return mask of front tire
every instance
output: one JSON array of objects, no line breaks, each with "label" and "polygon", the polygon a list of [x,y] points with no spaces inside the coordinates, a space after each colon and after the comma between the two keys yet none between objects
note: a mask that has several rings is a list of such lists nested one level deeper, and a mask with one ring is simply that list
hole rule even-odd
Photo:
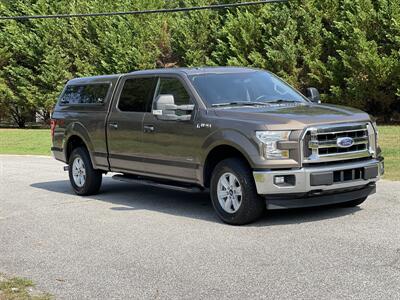
[{"label": "front tire", "polygon": [[76,194],[82,196],[86,196],[93,195],[98,193],[100,189],[102,181],[102,172],[93,168],[88,151],[82,147],[78,147],[73,150],[70,157],[69,162],[69,176],[71,184]]},{"label": "front tire", "polygon": [[220,162],[215,168],[211,178],[210,193],[214,209],[221,220],[232,225],[244,225],[255,221],[261,217],[264,213],[266,208],[265,200],[257,194],[257,193],[252,173],[248,165],[238,158],[230,158]]}]

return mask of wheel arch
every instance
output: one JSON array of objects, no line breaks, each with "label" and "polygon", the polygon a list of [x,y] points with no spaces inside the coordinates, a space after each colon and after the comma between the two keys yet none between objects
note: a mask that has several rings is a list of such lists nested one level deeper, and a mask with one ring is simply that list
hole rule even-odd
[{"label": "wheel arch", "polygon": [[202,165],[200,177],[201,182],[204,187],[209,187],[211,175],[217,163],[222,160],[229,157],[238,157],[244,161],[249,167],[251,169],[255,168],[260,157],[260,152],[259,145],[252,139],[251,135],[243,133],[242,131],[235,129],[220,129],[208,136],[202,147],[202,152],[205,153],[202,159]]},{"label": "wheel arch", "polygon": [[96,164],[93,158],[92,152],[93,150],[93,145],[91,144],[89,135],[87,131],[81,123],[75,123],[66,129],[65,140],[63,148],[67,164],[71,154],[74,149],[78,147],[83,147],[87,149],[93,168],[97,169],[96,168]]},{"label": "wheel arch", "polygon": [[239,150],[239,147],[235,146],[231,144],[226,143],[224,144],[220,144],[214,147],[209,151],[207,156],[204,162],[203,169],[203,184],[206,188],[210,186],[211,177],[214,170],[217,164],[221,161],[228,158],[234,158],[234,157],[238,158],[247,164],[250,169],[251,165],[247,156],[242,151],[244,150]]}]

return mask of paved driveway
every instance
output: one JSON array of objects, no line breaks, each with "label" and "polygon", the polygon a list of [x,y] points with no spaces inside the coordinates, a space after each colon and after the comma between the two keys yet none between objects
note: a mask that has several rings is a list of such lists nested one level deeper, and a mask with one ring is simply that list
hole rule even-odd
[{"label": "paved driveway", "polygon": [[40,288],[54,294],[60,299],[165,299],[178,298],[195,299],[313,298],[400,299],[400,183],[381,181],[377,193],[358,209],[314,209],[274,212],[255,224],[242,227],[234,227],[222,224],[215,216],[207,194],[194,195],[123,183],[106,178],[100,196],[83,198],[77,197],[72,192],[61,164],[50,158],[34,157],[0,156],[0,272],[28,277],[34,280]]}]

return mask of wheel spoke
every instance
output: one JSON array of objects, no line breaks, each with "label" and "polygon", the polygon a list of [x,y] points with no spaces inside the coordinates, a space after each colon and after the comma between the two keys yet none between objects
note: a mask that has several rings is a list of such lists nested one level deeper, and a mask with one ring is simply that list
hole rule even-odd
[{"label": "wheel spoke", "polygon": [[236,180],[235,176],[231,174],[230,176],[229,174],[229,185],[233,187],[235,186],[235,182]]},{"label": "wheel spoke", "polygon": [[219,192],[218,190],[218,197],[224,198],[228,197],[228,191],[224,190],[220,190]]},{"label": "wheel spoke", "polygon": [[237,187],[234,189],[236,196],[242,196],[242,190],[240,186],[238,187]]},{"label": "wheel spoke", "polygon": [[226,211],[229,212],[233,211],[232,210],[232,202],[231,198],[228,197],[225,203],[225,207],[224,205]]},{"label": "wheel spoke", "polygon": [[233,197],[232,202],[233,207],[235,211],[240,207],[240,202],[239,202],[237,197]]},{"label": "wheel spoke", "polygon": [[228,188],[229,190],[229,183],[226,177],[224,175],[221,179],[221,183],[227,191]]}]

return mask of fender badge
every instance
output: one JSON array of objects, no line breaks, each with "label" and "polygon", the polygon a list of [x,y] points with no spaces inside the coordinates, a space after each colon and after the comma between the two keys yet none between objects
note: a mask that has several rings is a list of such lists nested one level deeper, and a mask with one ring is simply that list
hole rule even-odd
[{"label": "fender badge", "polygon": [[212,128],[212,125],[208,123],[198,123],[196,127],[199,129],[202,128]]}]

